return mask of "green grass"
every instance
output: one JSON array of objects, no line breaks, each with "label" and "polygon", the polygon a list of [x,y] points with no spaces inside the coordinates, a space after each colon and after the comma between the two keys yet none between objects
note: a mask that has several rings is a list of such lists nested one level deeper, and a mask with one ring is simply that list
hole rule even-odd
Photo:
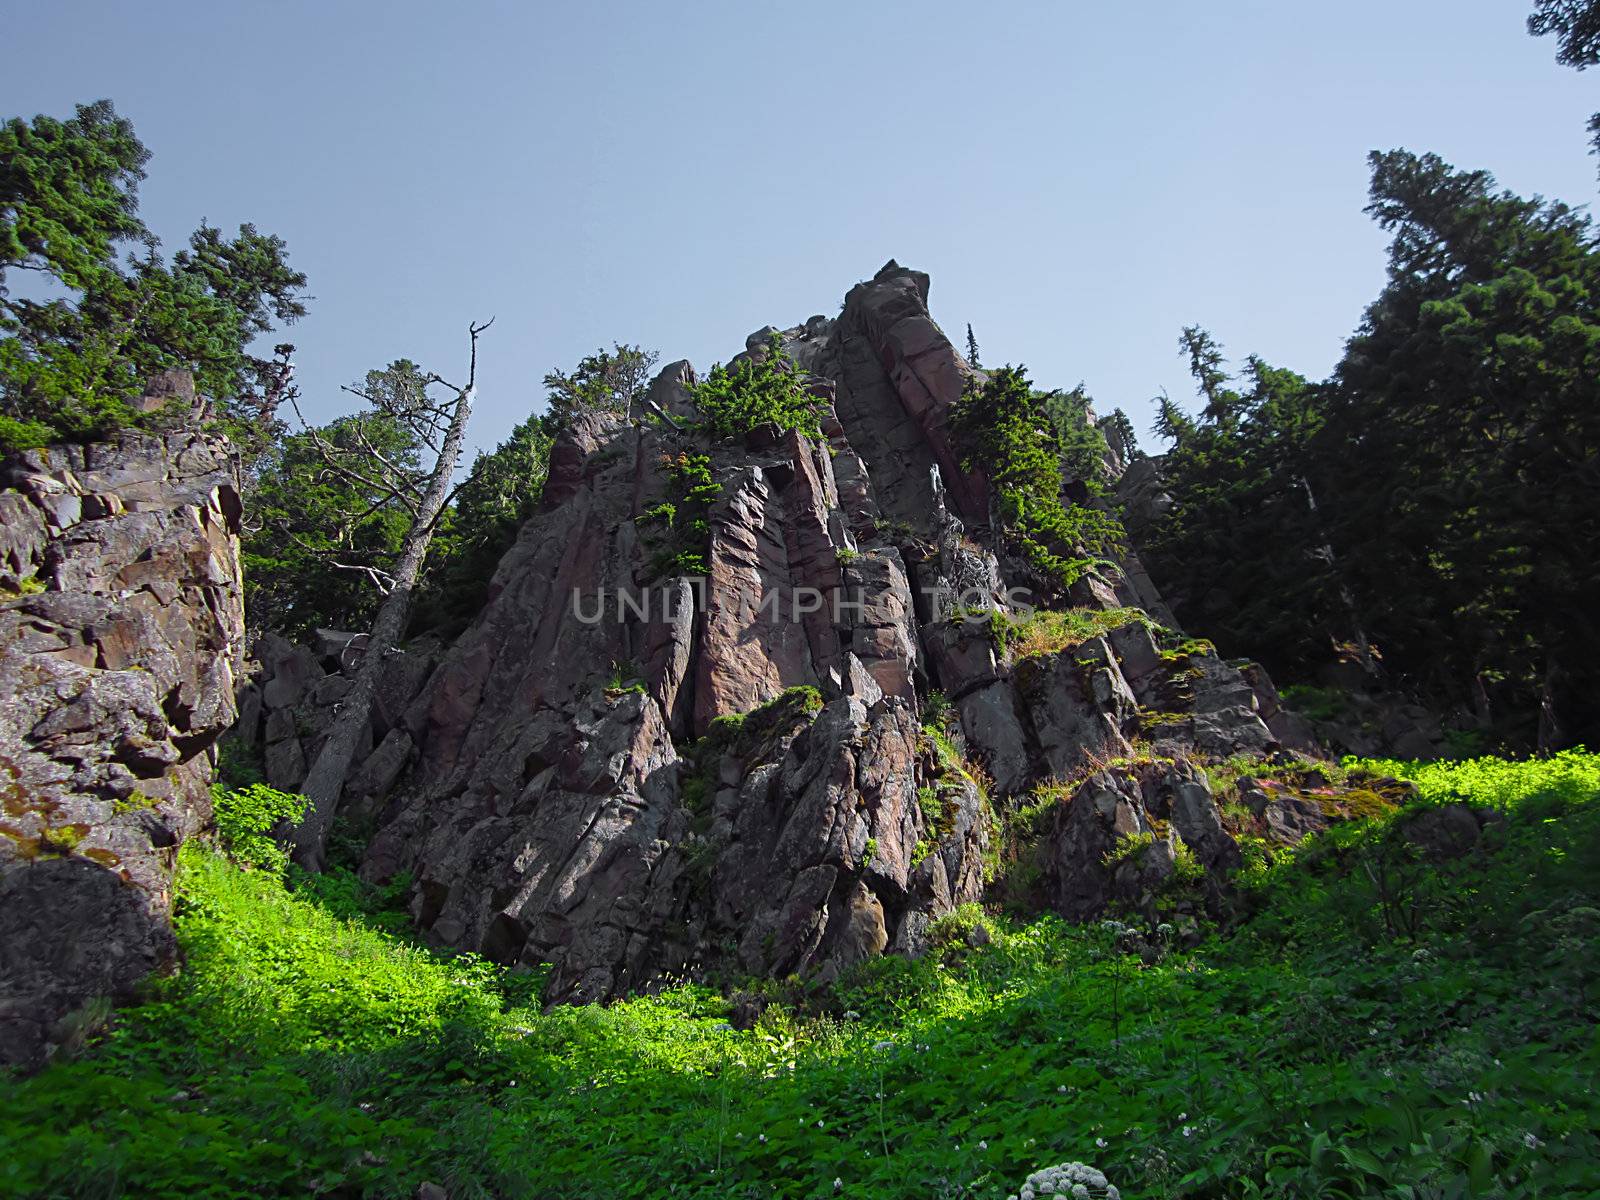
[{"label": "green grass", "polygon": [[1063,610],[1036,610],[1023,617],[1013,619],[997,612],[990,617],[992,631],[1001,651],[1014,663],[1030,658],[1061,653],[1128,624],[1139,622],[1155,627],[1143,610],[1130,608],[1100,609],[1077,607]]},{"label": "green grass", "polygon": [[[1339,828],[1241,879],[1242,923],[1185,951],[1168,932],[1068,927],[1048,916],[1021,923],[967,908],[936,928],[937,951],[922,960],[875,959],[828,989],[793,982],[750,985],[774,1001],[752,1030],[730,1029],[728,1000],[692,984],[611,1005],[539,1011],[538,976],[514,975],[471,957],[441,957],[375,925],[385,902],[347,878],[284,881],[193,844],[182,850],[176,925],[187,965],[84,1050],[31,1079],[0,1080],[0,1196],[411,1196],[428,1179],[459,1197],[1003,1197],[1037,1168],[1076,1159],[1103,1169],[1125,1197],[1578,1197],[1600,1190],[1599,1036],[1600,756],[1572,754],[1537,763],[1352,764],[1415,780],[1425,806],[1459,800],[1499,809],[1477,850],[1452,863],[1428,864],[1403,836],[1417,809]],[[1397,903],[1416,919],[1396,930],[1389,910]]]}]

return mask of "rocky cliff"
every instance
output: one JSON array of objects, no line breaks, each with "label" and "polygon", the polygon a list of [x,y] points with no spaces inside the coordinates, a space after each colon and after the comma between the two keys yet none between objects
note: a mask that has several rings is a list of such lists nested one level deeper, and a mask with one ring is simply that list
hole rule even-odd
[{"label": "rocky cliff", "polygon": [[[1051,600],[1082,633],[1022,651],[1005,639],[1041,585],[994,527],[988,481],[963,467],[949,428],[952,408],[975,373],[928,315],[928,277],[892,264],[849,292],[840,316],[750,335],[744,355],[761,355],[775,331],[827,407],[822,440],[759,426],[736,444],[712,444],[691,430],[693,367],[676,362],[660,374],[641,413],[582,417],[556,445],[543,505],[496,571],[485,610],[451,647],[397,652],[371,721],[369,752],[347,785],[348,821],[372,831],[362,871],[375,879],[411,874],[415,920],[430,939],[508,963],[553,964],[552,999],[597,999],[687,971],[830,975],[875,953],[919,951],[932,920],[983,895],[1008,866],[1028,860],[1030,898],[1083,918],[1118,900],[1148,906],[1174,874],[1235,864],[1239,852],[1204,765],[1253,758],[1289,763],[1315,746],[1258,668],[1224,663],[1207,644],[1181,640],[1136,558]],[[292,788],[313,747],[319,717],[345,684],[316,654],[273,642],[263,676],[245,697],[246,733],[264,745],[273,783]],[[1340,800],[1263,783],[1250,820],[1288,840],[1343,814]],[[672,541],[658,518],[664,501],[683,511],[692,475],[705,513],[703,577],[686,579],[662,565]],[[994,608],[1010,616],[978,620],[968,610]]]},{"label": "rocky cliff", "polygon": [[234,721],[236,674],[244,642],[238,549],[239,491],[225,442],[201,434],[129,435],[116,442],[27,452],[0,468],[0,751],[0,1062],[35,1064],[57,1043],[70,1039],[97,1006],[126,996],[140,977],[169,963],[174,949],[167,922],[175,847],[209,820],[210,746]]}]

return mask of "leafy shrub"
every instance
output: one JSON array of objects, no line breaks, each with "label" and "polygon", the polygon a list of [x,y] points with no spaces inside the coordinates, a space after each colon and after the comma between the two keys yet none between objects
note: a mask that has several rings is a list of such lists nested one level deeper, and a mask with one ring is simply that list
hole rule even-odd
[{"label": "leafy shrub", "polygon": [[922,703],[922,715],[924,725],[948,733],[958,718],[957,710],[954,705],[943,691],[935,689],[928,692]]},{"label": "leafy shrub", "polygon": [[1155,845],[1156,837],[1154,833],[1146,831],[1121,835],[1112,848],[1103,855],[1102,861],[1105,866],[1113,869],[1122,863],[1135,860],[1147,850]]},{"label": "leafy shrub", "polygon": [[993,936],[993,926],[981,906],[974,903],[967,903],[938,918],[928,926],[929,943],[935,947],[944,947],[970,944],[980,928],[986,941]]},{"label": "leafy shrub", "polygon": [[[661,464],[667,483],[667,499],[640,515],[636,521],[655,547],[651,570],[659,578],[674,578],[680,576],[703,576],[707,570],[706,554],[709,543],[709,510],[721,489],[712,476],[710,456],[681,451],[662,456]],[[653,534],[656,526],[664,527],[665,535]]]},{"label": "leafy shrub", "polygon": [[281,875],[288,866],[288,853],[274,841],[269,832],[281,821],[298,822],[309,802],[306,797],[279,791],[263,783],[254,783],[242,789],[228,790],[217,784],[212,789],[215,828],[224,848],[239,865]]}]

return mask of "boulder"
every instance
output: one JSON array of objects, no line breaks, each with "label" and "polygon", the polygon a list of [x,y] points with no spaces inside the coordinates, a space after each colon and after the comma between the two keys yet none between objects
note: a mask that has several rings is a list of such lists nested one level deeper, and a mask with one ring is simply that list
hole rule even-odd
[{"label": "boulder", "polygon": [[[172,963],[171,876],[177,846],[210,819],[211,745],[235,720],[244,631],[240,591],[238,482],[226,442],[200,434],[128,435],[112,443],[29,451],[0,466],[0,690],[0,752],[9,780],[0,826],[0,1062],[32,1066],[47,1058],[77,1008],[99,998],[126,999],[141,978]],[[192,383],[172,376],[153,395],[194,401]]]}]

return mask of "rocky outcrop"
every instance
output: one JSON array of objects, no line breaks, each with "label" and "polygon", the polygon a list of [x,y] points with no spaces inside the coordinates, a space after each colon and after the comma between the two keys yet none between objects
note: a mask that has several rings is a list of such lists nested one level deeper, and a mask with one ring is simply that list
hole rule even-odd
[{"label": "rocky outcrop", "polygon": [[171,960],[170,879],[177,845],[209,820],[210,745],[232,724],[243,627],[238,549],[239,493],[226,442],[199,434],[128,435],[114,443],[36,450],[12,457],[0,473],[0,722],[0,1062],[35,1064],[70,1031],[74,1012],[92,1000],[123,998],[140,978]]},{"label": "rocky outcrop", "polygon": [[[717,495],[709,507],[704,579],[663,578],[659,563],[674,534],[648,515],[672,495],[671,464],[708,448],[663,424],[635,426],[602,416],[577,422],[557,448],[543,509],[499,567],[485,612],[447,652],[398,725],[416,750],[363,867],[369,875],[414,874],[418,923],[440,944],[472,947],[507,962],[554,963],[553,995],[596,999],[684,969],[721,964],[744,971],[827,971],[890,946],[915,947],[929,919],[980,894],[988,827],[981,796],[927,753],[915,689],[921,658],[908,573],[897,548],[879,536],[866,471],[834,419],[826,443],[756,430],[747,442],[710,450]],[[918,796],[943,784],[948,802],[926,807]],[[756,713],[729,739],[723,719]]]},{"label": "rocky outcrop", "polygon": [[[297,645],[273,633],[262,634],[252,645],[244,683],[238,691],[238,718],[231,734],[258,755],[267,784],[282,791],[297,792],[322,746],[323,736],[350,687],[364,652],[365,636],[319,629],[310,645]],[[388,794],[416,751],[399,720],[438,662],[438,648],[426,639],[390,653],[344,788],[343,806],[348,819],[361,829],[372,824],[377,803]]]},{"label": "rocky outcrop", "polygon": [[[1239,854],[1206,783],[1206,761],[1313,749],[1262,673],[1222,662],[1207,645],[1155,638],[1148,620],[1104,621],[1105,634],[1020,659],[971,608],[1016,614],[1034,579],[997,533],[986,478],[965,468],[948,429],[954,404],[980,373],[964,361],[927,312],[928,277],[892,264],[850,291],[839,317],[753,333],[738,357],[760,358],[776,334],[825,407],[820,441],[761,425],[736,442],[711,443],[694,429],[693,368],[683,361],[665,368],[635,412],[578,417],[555,445],[541,509],[497,568],[484,611],[449,648],[401,654],[349,787],[357,814],[377,822],[361,871],[372,879],[410,874],[416,924],[436,944],[477,950],[502,963],[551,964],[553,999],[598,999],[689,971],[831,975],[872,954],[918,951],[932,920],[983,895],[997,868],[1006,818],[1043,786],[1062,797],[1044,827],[1052,905],[1084,916],[1145,885],[1101,877],[1120,831],[1162,832],[1173,869],[1227,867]],[[333,657],[269,642],[242,723],[266,751],[269,775],[288,787],[313,754],[320,722],[344,685]],[[1143,609],[1164,626],[1172,621],[1133,556],[1053,602],[1093,610]]]}]

